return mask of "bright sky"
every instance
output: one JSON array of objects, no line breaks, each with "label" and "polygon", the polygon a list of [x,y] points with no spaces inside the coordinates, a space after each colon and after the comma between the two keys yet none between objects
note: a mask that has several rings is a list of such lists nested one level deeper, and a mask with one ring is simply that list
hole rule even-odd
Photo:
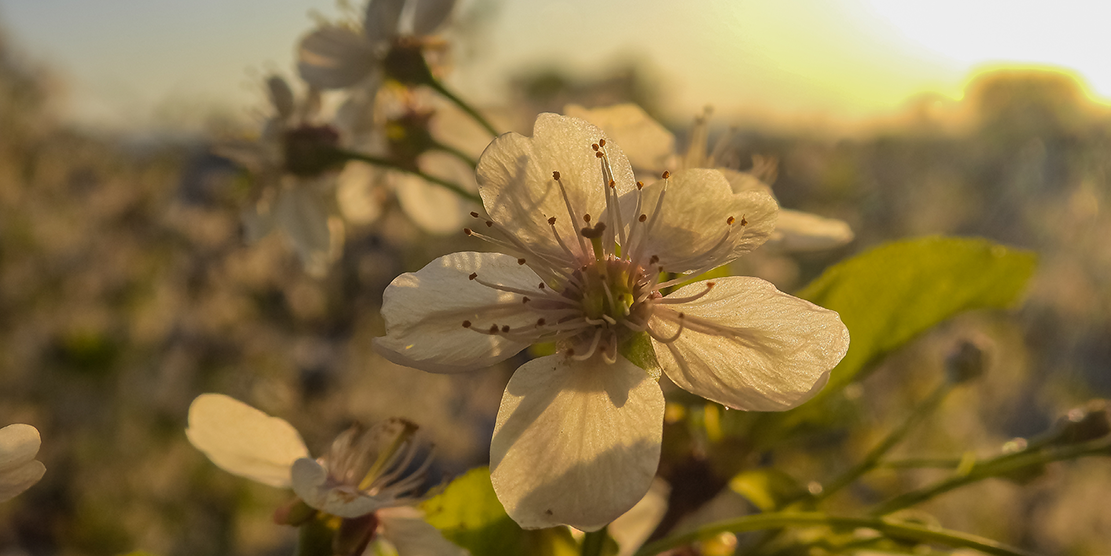
[{"label": "bright sky", "polygon": [[[461,0],[464,11],[492,13],[482,30],[475,61],[458,69],[455,85],[466,95],[493,103],[508,72],[544,62],[598,74],[617,58],[639,58],[664,80],[664,97],[674,115],[693,114],[709,103],[721,114],[755,112],[793,118],[867,118],[890,111],[916,92],[930,90],[957,97],[972,70],[1002,62],[1050,64],[1079,72],[1098,97],[1111,98],[1111,57],[1104,27],[1111,18],[1111,3],[1087,1],[951,0],[912,2],[889,0],[780,0],[775,3],[751,0],[563,0],[527,1]],[[169,120],[178,124],[195,108],[245,112],[262,101],[256,76],[277,70],[292,75],[294,43],[312,25],[311,10],[332,17],[338,12],[332,0],[97,0],[0,0],[0,21],[12,45],[29,58],[54,68],[67,84],[69,117],[93,125],[138,128]]]}]

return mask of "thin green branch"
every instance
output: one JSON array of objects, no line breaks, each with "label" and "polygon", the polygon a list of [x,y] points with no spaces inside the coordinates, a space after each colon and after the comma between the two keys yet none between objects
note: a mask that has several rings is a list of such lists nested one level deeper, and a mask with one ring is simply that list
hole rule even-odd
[{"label": "thin green branch", "polygon": [[581,556],[601,556],[607,537],[607,532],[605,526],[601,530],[586,533],[582,543],[581,552]]},{"label": "thin green branch", "polygon": [[865,528],[874,530],[888,537],[942,545],[958,548],[968,548],[997,556],[1032,556],[1031,553],[982,537],[944,529],[894,521],[889,519],[856,517],[837,517],[818,512],[780,512],[751,515],[710,524],[689,533],[669,537],[646,545],[636,552],[634,556],[650,556],[726,532],[736,533],[794,526],[825,526],[843,529]]},{"label": "thin green branch", "polygon": [[439,81],[433,79],[426,83],[433,89],[455,104],[489,132],[494,137],[501,135],[492,124],[482,116],[479,112],[449,90]]},{"label": "thin green branch", "polygon": [[987,478],[1003,476],[1056,461],[1066,460],[1095,455],[1111,455],[1111,435],[1094,440],[1053,449],[1037,450],[1004,455],[973,466],[967,473],[948,478],[933,485],[901,494],[882,503],[868,513],[874,516],[884,515],[928,500],[936,496],[955,489]]},{"label": "thin green branch", "polygon": [[924,401],[920,403],[901,425],[894,429],[859,462],[851,468],[829,482],[815,498],[819,500],[825,499],[847,486],[870,470],[874,469],[882,457],[904,438],[909,431],[926,417],[933,413],[952,389],[952,383],[943,380]]},{"label": "thin green branch", "polygon": [[481,204],[481,199],[477,194],[467,191],[457,184],[425,173],[417,169],[404,166],[390,160],[352,151],[337,149],[336,154],[341,157],[348,160],[356,160],[408,173],[419,177],[429,182],[443,187],[465,199]]}]

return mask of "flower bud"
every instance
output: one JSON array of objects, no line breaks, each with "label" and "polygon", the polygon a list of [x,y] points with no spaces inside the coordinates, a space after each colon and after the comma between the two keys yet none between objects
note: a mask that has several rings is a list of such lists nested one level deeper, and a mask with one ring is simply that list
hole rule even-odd
[{"label": "flower bud", "polygon": [[948,380],[957,384],[976,379],[982,375],[987,365],[987,353],[980,343],[976,341],[965,339],[946,357],[946,370]]},{"label": "flower bud", "polygon": [[1101,399],[1094,399],[1081,406],[1071,410],[1057,422],[1058,434],[1054,440],[1055,444],[1063,445],[1080,443],[1101,438],[1111,433],[1111,419],[1109,419],[1109,401]]}]

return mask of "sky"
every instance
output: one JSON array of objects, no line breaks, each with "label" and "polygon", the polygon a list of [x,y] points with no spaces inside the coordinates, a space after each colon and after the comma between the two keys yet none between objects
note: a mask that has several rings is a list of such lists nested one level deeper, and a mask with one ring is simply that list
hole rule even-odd
[{"label": "sky", "polygon": [[[451,84],[479,103],[498,104],[508,75],[527,68],[555,64],[572,71],[599,76],[619,59],[639,59],[658,81],[671,115],[694,114],[710,104],[721,114],[757,113],[786,120],[865,119],[894,111],[916,93],[931,90],[957,99],[972,72],[1004,63],[1061,67],[1082,77],[1098,99],[1111,98],[1111,52],[1103,28],[1111,18],[1111,3],[1064,0],[1049,1],[933,0],[927,3],[886,0],[781,0],[774,2],[747,0],[460,0],[459,22],[468,22],[467,44]],[[298,38],[313,27],[315,17],[336,17],[340,12],[333,0],[16,0],[0,0],[0,28],[23,58],[48,67],[65,86],[64,117],[84,125],[131,129],[160,125],[187,125],[197,112],[244,113],[262,104],[261,77],[275,71],[293,76],[293,50]]]}]

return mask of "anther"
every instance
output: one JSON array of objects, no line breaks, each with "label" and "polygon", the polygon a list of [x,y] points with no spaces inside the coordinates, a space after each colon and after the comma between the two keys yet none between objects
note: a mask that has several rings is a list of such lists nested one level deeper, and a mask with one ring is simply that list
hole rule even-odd
[{"label": "anther", "polygon": [[548,219],[548,223],[551,225],[554,225],[556,221],[556,217],[553,216]]},{"label": "anther", "polygon": [[662,174],[662,179],[669,179],[670,175],[670,172],[668,171],[664,171]]},{"label": "anther", "polygon": [[543,318],[539,318],[536,323],[537,326],[542,326],[546,324],[546,319]]},{"label": "anther", "polygon": [[645,214],[641,214],[638,219],[638,221],[643,223],[644,222],[647,220],[647,215]]},{"label": "anther", "polygon": [[591,146],[594,151],[599,151],[599,144],[595,143],[591,145]]},{"label": "anther", "polygon": [[636,184],[637,189],[639,190],[643,189],[644,185],[645,184],[641,181],[637,181]]},{"label": "anther", "polygon": [[499,330],[497,325],[496,324],[492,324],[489,330],[489,333],[493,334],[497,334]]},{"label": "anther", "polygon": [[612,189],[616,188],[615,187],[615,181],[611,179],[609,182],[609,187]]},{"label": "anther", "polygon": [[560,180],[560,172],[556,171],[553,171],[552,175],[554,180]]},{"label": "anther", "polygon": [[527,303],[531,301],[532,300],[528,297],[527,296],[523,296],[522,301],[522,303]]},{"label": "anther", "polygon": [[542,290],[545,289],[546,286],[545,283],[541,282],[540,284],[539,282],[538,288]]},{"label": "anther", "polygon": [[583,218],[586,223],[590,223],[591,219],[591,216],[588,214],[584,214],[584,216]]},{"label": "anther", "polygon": [[520,265],[524,265],[526,262],[527,261],[523,258],[519,258],[518,257],[517,262]]},{"label": "anther", "polygon": [[476,212],[473,211],[469,214],[474,218],[479,218],[479,214]]},{"label": "anther", "polygon": [[492,227],[494,224],[494,222],[489,220],[484,223],[489,227]]},{"label": "anther", "polygon": [[652,255],[649,260],[649,264],[656,264],[660,260],[658,256],[659,255]]},{"label": "anther", "polygon": [[469,236],[473,234],[473,232],[472,230],[468,228],[464,228],[463,230],[464,234]]},{"label": "anther", "polygon": [[477,273],[472,273],[468,276],[469,280],[474,280],[478,277]]},{"label": "anther", "polygon": [[743,215],[741,221],[741,226],[746,226],[748,222],[747,221]]},{"label": "anther", "polygon": [[605,139],[603,137],[601,140],[600,138],[598,144],[602,147],[604,147],[606,143]]},{"label": "anther", "polygon": [[597,158],[603,158],[604,156],[605,155],[601,152],[597,152],[596,155]]},{"label": "anther", "polygon": [[733,216],[731,216],[727,218],[727,223],[728,225],[732,225],[734,223],[735,219]]},{"label": "anther", "polygon": [[[510,331],[510,326],[508,325],[504,325],[501,329],[502,334],[503,333],[509,333]],[[680,318],[683,318],[683,314],[681,313],[679,314]]]},{"label": "anther", "polygon": [[463,328],[470,328],[472,325],[471,321],[467,320],[464,320],[462,323]]}]

